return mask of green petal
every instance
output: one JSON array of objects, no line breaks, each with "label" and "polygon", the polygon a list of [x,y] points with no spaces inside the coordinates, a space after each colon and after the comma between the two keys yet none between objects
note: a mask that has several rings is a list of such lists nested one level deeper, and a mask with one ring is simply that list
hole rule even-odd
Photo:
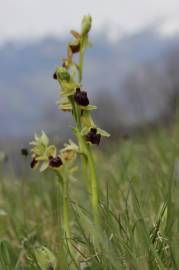
[{"label": "green petal", "polygon": [[86,106],[80,106],[81,109],[84,110],[88,111],[97,109],[97,106],[93,105],[90,105]]},{"label": "green petal", "polygon": [[41,172],[45,171],[48,167],[49,162],[47,161],[45,161],[45,163],[44,161],[40,167],[40,172]]},{"label": "green petal", "polygon": [[110,134],[104,130],[103,130],[99,128],[97,128],[97,133],[100,134],[102,135],[100,136],[109,137],[110,137]]}]

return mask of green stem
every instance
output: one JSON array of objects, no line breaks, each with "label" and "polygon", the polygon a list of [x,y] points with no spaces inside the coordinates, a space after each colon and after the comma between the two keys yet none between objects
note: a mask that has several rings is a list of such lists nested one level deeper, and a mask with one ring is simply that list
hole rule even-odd
[{"label": "green stem", "polygon": [[99,208],[98,210],[99,205],[98,192],[97,180],[96,173],[95,164],[92,152],[90,146],[91,145],[86,145],[87,151],[88,160],[89,164],[90,175],[91,185],[91,194],[92,198],[91,203],[92,201],[93,214],[94,222],[97,227],[99,227]]},{"label": "green stem", "polygon": [[66,237],[70,250],[71,248],[71,242],[70,244],[71,234],[69,218],[69,210],[68,193],[68,183],[69,181],[67,176],[66,171],[62,174],[58,172],[57,175],[58,173],[59,182],[62,188],[62,192],[63,206],[63,226],[65,235],[65,239]]},{"label": "green stem", "polygon": [[83,69],[84,55],[84,41],[82,40],[80,44],[81,50],[80,48],[79,61],[79,82],[81,83],[83,76]]},{"label": "green stem", "polygon": [[[83,137],[81,135],[81,124],[80,117],[81,111],[76,103],[75,103],[73,98],[71,97],[70,96],[70,101],[72,105],[73,111],[73,116],[76,124],[77,132],[76,136],[79,143],[80,152],[82,153],[81,158],[82,166],[83,176],[84,174],[85,178],[89,178],[86,176],[88,175],[87,171],[87,157],[85,155],[85,143]],[[88,192],[90,192],[90,189],[88,179],[87,179],[86,183]]]},{"label": "green stem", "polygon": [[79,109],[77,104],[75,103],[76,116],[77,118],[76,122],[78,130],[81,131],[81,123],[80,118],[81,110]]},{"label": "green stem", "polygon": [[54,187],[54,194],[56,195],[57,205],[57,219],[56,221],[58,225],[59,230],[58,237],[59,250],[58,255],[58,267],[61,269],[67,270],[67,264],[64,247],[64,241],[62,237],[63,233],[63,227],[62,222],[61,209],[60,209],[62,204],[61,195],[61,185],[63,180],[62,176],[58,173],[57,172],[58,180],[55,186]]},{"label": "green stem", "polygon": [[[80,133],[79,132],[77,137],[79,142],[80,147],[80,151],[85,154],[86,157],[83,157],[82,161],[83,163],[83,173],[86,178],[87,176],[87,180],[89,180],[90,178],[90,188],[89,186],[89,182],[87,181],[87,187],[91,194],[91,201],[93,212],[93,216],[95,225],[99,226],[99,204],[98,191],[97,180],[95,164],[93,156],[90,145],[86,143]],[[88,163],[89,167],[88,169],[87,165]]]},{"label": "green stem", "polygon": [[67,240],[70,240],[71,238],[71,234],[69,220],[69,213],[68,196],[68,181],[67,177],[64,177],[63,186],[63,215],[64,229]]}]

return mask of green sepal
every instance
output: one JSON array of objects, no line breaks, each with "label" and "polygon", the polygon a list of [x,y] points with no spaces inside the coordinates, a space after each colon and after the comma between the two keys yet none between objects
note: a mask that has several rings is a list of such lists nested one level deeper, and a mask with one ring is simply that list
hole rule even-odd
[{"label": "green sepal", "polygon": [[62,97],[66,97],[73,96],[75,92],[75,89],[68,90],[66,89],[62,89],[62,90],[60,94]]},{"label": "green sepal", "polygon": [[71,111],[72,109],[72,105],[69,103],[65,103],[67,104],[59,104],[58,107],[60,110],[65,111]]},{"label": "green sepal", "polygon": [[94,125],[89,127],[84,127],[81,131],[81,135],[84,136],[89,133],[92,128],[96,128],[97,132],[97,134],[99,134],[104,137],[110,137],[110,134],[107,132],[101,129],[96,127]]},{"label": "green sepal", "polygon": [[55,145],[52,145],[48,146],[48,147],[46,151],[46,155],[49,157],[50,156],[56,156],[57,153]]},{"label": "green sepal", "polygon": [[29,143],[34,146],[31,150],[32,153],[37,156],[43,156],[48,146],[49,142],[49,140],[47,136],[43,130],[41,134],[42,135],[37,136],[39,135],[35,134],[35,140],[32,142]]},{"label": "green sepal", "polygon": [[111,135],[109,133],[102,129],[98,128],[97,129],[97,134],[99,134],[104,137],[110,137]]},{"label": "green sepal", "polygon": [[90,111],[85,110],[87,111],[83,111],[83,115],[82,113],[80,120],[81,119],[82,124],[87,127],[91,127],[95,126],[94,122],[89,112]]},{"label": "green sepal", "polygon": [[61,88],[61,93],[60,93],[62,97],[67,97],[73,95],[74,95],[74,94],[76,90],[76,88],[79,88],[79,84],[75,83],[77,82],[71,81],[69,82],[62,82],[61,85],[62,90]]},{"label": "green sepal", "polygon": [[69,103],[59,103],[58,106],[59,109],[63,111],[72,111],[72,105]]},{"label": "green sepal", "polygon": [[48,160],[48,159],[47,155],[40,155],[42,156],[37,156],[36,159],[38,161],[44,161]]},{"label": "green sepal", "polygon": [[83,129],[82,127],[81,134],[83,136],[85,136],[87,133],[88,135],[88,133],[92,127],[84,127]]},{"label": "green sepal", "polygon": [[44,161],[41,165],[39,171],[40,169],[40,173],[41,172],[45,171],[48,167],[49,166],[49,162],[48,161]]},{"label": "green sepal", "polygon": [[80,104],[80,108],[83,110],[89,111],[97,109],[97,106],[94,105],[82,106]]},{"label": "green sepal", "polygon": [[34,135],[35,141],[29,143],[32,145],[35,145],[42,144],[47,146],[49,142],[48,136],[46,135],[44,131],[42,131],[40,136],[39,136],[36,134]]},{"label": "green sepal", "polygon": [[58,107],[60,110],[67,111],[71,111],[72,109],[72,105],[68,97],[63,97],[58,101],[57,102]]}]

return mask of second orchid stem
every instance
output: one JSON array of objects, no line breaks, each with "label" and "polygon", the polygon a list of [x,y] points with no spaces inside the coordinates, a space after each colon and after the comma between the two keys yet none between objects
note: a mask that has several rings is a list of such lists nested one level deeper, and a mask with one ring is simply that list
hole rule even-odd
[{"label": "second orchid stem", "polygon": [[69,180],[66,174],[66,170],[63,174],[58,173],[58,177],[60,185],[62,189],[63,211],[63,225],[65,237],[67,241],[69,249],[71,250],[71,234],[69,218],[69,202],[68,197],[69,199],[68,188],[68,184]]}]

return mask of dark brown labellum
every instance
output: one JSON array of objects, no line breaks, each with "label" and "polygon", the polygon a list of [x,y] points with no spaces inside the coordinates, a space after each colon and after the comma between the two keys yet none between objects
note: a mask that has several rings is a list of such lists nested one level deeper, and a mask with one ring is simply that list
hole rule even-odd
[{"label": "dark brown labellum", "polygon": [[57,80],[57,78],[56,71],[53,75],[53,79]]},{"label": "dark brown labellum", "polygon": [[81,91],[79,87],[78,89],[77,87],[76,92],[74,95],[74,99],[77,104],[83,106],[88,106],[89,104],[89,100],[87,96],[87,92],[83,91]]},{"label": "dark brown labellum", "polygon": [[34,157],[31,162],[30,165],[31,168],[33,169],[38,162],[35,157]]},{"label": "dark brown labellum", "polygon": [[28,156],[29,153],[27,148],[22,148],[21,151],[21,155],[26,156]]},{"label": "dark brown labellum", "polygon": [[78,53],[80,50],[80,43],[76,44],[72,44],[71,43],[70,48],[73,54]]},{"label": "dark brown labellum", "polygon": [[57,168],[61,166],[63,164],[61,158],[59,156],[53,157],[50,156],[49,159],[49,166],[52,167]]},{"label": "dark brown labellum", "polygon": [[91,128],[90,131],[96,134],[97,133],[97,129],[95,128]]},{"label": "dark brown labellum", "polygon": [[99,134],[97,134],[97,129],[95,128],[91,128],[91,129],[88,133],[85,138],[86,138],[86,141],[91,142],[93,144],[99,145],[101,137],[101,135]]}]

